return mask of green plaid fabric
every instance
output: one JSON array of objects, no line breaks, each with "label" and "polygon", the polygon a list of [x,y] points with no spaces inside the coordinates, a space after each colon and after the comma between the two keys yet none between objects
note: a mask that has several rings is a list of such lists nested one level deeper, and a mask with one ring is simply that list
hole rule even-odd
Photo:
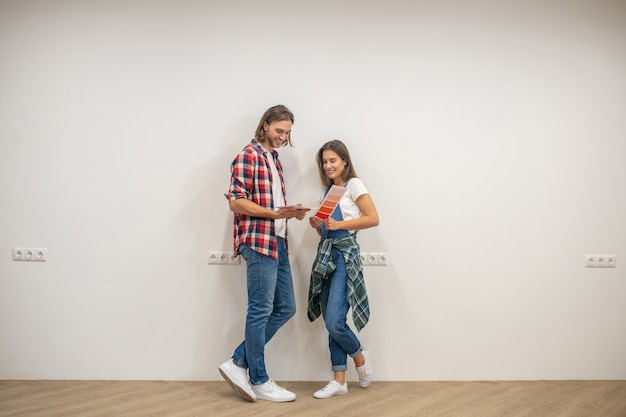
[{"label": "green plaid fabric", "polygon": [[354,234],[337,239],[322,239],[319,244],[316,258],[312,270],[309,289],[307,318],[312,322],[321,315],[320,295],[323,279],[328,279],[336,268],[332,260],[331,252],[333,248],[339,249],[344,257],[348,277],[347,284],[347,298],[352,311],[352,316],[354,324],[359,332],[368,323],[370,312],[362,265],[359,254],[359,247]]}]

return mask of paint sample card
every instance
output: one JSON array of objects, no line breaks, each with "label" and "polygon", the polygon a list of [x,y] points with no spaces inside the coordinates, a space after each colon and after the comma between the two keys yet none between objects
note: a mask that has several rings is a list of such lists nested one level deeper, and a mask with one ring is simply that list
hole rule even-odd
[{"label": "paint sample card", "polygon": [[320,207],[318,211],[315,216],[321,219],[325,219],[329,217],[337,206],[340,200],[343,196],[347,189],[344,187],[333,185],[322,202]]}]

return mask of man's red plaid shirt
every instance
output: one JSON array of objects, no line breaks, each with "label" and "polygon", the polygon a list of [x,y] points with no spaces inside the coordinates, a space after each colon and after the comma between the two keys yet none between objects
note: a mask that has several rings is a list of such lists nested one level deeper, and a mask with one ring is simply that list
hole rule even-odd
[{"label": "man's red plaid shirt", "polygon": [[[253,139],[235,158],[231,165],[231,176],[230,185],[226,197],[230,202],[240,198],[245,198],[263,207],[274,209],[274,201],[272,193],[272,174],[268,160],[269,156],[268,152],[260,143]],[[239,254],[239,246],[243,243],[252,249],[264,255],[277,259],[277,240],[273,219],[248,216],[240,213],[234,213],[234,226],[233,233],[235,254]],[[274,150],[272,154],[278,171],[286,206],[286,197],[282,166],[278,158],[278,153]]]}]

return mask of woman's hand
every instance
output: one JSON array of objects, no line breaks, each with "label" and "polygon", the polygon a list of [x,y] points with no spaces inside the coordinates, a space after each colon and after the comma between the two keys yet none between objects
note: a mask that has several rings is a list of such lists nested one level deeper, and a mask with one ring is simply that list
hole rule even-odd
[{"label": "woman's hand", "polygon": [[322,220],[319,218],[315,216],[311,216],[309,219],[310,226],[316,229],[319,229],[322,223]]},{"label": "woman's hand", "polygon": [[340,224],[341,222],[334,219],[330,217],[328,217],[322,221],[326,230],[332,231],[336,230],[340,230],[341,228]]}]

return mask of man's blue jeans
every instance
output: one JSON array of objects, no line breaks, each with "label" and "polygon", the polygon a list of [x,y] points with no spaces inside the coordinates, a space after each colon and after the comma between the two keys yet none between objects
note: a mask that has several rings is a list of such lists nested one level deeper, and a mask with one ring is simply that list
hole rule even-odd
[{"label": "man's blue jeans", "polygon": [[295,313],[296,308],[292,277],[284,238],[278,238],[278,259],[260,254],[243,244],[238,248],[247,264],[247,278],[248,308],[245,329],[245,339],[236,349],[233,356],[233,360],[236,365],[249,369],[250,380],[254,384],[262,384],[269,380],[265,367],[264,352],[265,344],[272,338],[279,328],[289,320]]},{"label": "man's blue jeans", "polygon": [[329,278],[323,280],[320,296],[321,309],[325,324],[329,334],[329,346],[331,361],[331,367],[332,371],[345,371],[347,368],[347,356],[353,357],[359,354],[362,350],[361,344],[357,337],[347,324],[347,314],[350,307],[346,296],[347,290],[347,275],[345,263],[342,252],[337,249],[332,249],[332,260],[336,267],[336,269]]}]

